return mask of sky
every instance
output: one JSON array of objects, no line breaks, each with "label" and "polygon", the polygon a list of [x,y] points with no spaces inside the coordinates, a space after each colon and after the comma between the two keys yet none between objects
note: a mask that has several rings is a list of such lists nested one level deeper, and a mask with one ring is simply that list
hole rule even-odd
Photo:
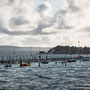
[{"label": "sky", "polygon": [[79,46],[90,46],[90,5],[90,0],[0,0],[0,45],[11,45],[15,46],[32,47],[53,47],[59,45],[63,45],[78,46],[78,41],[80,41]]}]

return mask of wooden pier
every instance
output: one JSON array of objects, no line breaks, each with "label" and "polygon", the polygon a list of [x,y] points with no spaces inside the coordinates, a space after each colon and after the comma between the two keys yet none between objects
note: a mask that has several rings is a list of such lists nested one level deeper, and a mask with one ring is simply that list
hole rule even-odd
[{"label": "wooden pier", "polygon": [[[62,60],[63,61],[71,59],[78,59],[79,56],[77,54],[73,55],[63,54],[38,54],[24,55],[12,55],[6,54],[8,55],[0,55],[0,63],[5,63],[9,62],[12,63],[16,63],[16,62],[20,63],[21,59],[23,61],[36,62],[42,62],[47,60],[49,62],[56,61],[57,64],[57,61],[61,61]],[[82,57],[86,57],[86,55],[82,55]],[[88,58],[90,58],[89,54],[87,57]]]}]

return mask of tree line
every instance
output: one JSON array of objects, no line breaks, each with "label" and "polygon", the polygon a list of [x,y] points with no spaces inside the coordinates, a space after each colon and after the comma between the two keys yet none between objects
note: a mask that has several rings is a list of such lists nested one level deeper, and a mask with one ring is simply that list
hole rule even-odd
[{"label": "tree line", "polygon": [[50,54],[90,54],[90,47],[86,47],[85,45],[85,47],[81,47],[71,46],[58,46],[60,45],[57,46],[52,48],[47,52]]}]

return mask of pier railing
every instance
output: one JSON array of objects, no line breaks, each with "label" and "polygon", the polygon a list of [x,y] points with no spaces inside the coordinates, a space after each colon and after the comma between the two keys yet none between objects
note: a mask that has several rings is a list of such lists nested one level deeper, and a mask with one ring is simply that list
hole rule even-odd
[{"label": "pier railing", "polygon": [[56,60],[64,59],[73,58],[77,58],[79,56],[90,58],[90,54],[86,54],[88,55],[84,54],[80,55],[76,54],[71,55],[67,54],[33,54],[27,55],[23,54],[19,55],[15,54],[14,55],[12,54],[8,54],[4,55],[5,54],[1,55],[0,56],[0,61],[7,61],[8,60],[14,62],[14,61],[18,61],[23,60],[23,61],[27,60],[32,61],[38,61],[40,55],[41,60],[45,60],[47,56],[47,59],[51,61]]}]

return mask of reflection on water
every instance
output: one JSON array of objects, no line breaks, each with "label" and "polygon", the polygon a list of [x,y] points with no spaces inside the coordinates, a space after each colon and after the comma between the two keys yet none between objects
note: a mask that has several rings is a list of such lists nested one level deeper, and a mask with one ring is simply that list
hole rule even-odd
[{"label": "reflection on water", "polygon": [[55,62],[49,62],[51,63],[44,65],[45,64],[41,64],[41,67],[38,67],[38,63],[32,63],[32,66],[28,67],[20,67],[19,64],[14,64],[13,66],[6,69],[3,65],[0,64],[0,89],[9,90],[90,90],[90,62],[84,62],[68,63],[65,67],[65,65],[59,62],[58,62],[56,66]]}]

